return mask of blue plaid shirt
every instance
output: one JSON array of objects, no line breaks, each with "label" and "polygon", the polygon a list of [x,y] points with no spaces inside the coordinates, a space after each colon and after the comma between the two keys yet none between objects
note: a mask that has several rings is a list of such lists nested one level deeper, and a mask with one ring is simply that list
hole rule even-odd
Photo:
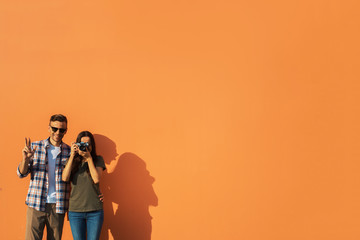
[{"label": "blue plaid shirt", "polygon": [[[28,172],[24,174],[21,174],[18,166],[17,171],[17,175],[21,178],[26,177],[30,172],[31,174],[30,183],[26,200],[26,204],[30,207],[35,209],[39,211],[45,211],[45,207],[49,185],[48,178],[48,168],[47,151],[50,144],[49,137],[48,139],[36,142],[31,143],[32,148],[37,147],[34,155],[29,162]],[[56,212],[62,214],[66,212],[68,208],[69,191],[70,189],[69,183],[62,181],[62,172],[65,165],[70,155],[71,147],[64,143],[61,143],[60,148],[60,154],[56,157],[55,174],[56,202]]]}]

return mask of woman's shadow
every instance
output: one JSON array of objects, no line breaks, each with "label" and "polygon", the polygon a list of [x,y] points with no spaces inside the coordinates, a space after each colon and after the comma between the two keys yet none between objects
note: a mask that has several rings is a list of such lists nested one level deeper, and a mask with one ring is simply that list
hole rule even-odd
[{"label": "woman's shadow", "polygon": [[101,240],[108,240],[111,234],[115,240],[119,239],[124,240],[151,240],[152,224],[151,225],[152,218],[149,212],[149,206],[158,206],[158,199],[155,193],[152,185],[156,179],[150,175],[146,167],[145,161],[133,153],[128,152],[124,153],[116,160],[117,155],[116,148],[116,144],[106,136],[94,134],[98,154],[102,155],[108,167],[108,172],[103,174],[101,181],[101,189],[104,195],[104,206],[105,218],[101,235]]}]

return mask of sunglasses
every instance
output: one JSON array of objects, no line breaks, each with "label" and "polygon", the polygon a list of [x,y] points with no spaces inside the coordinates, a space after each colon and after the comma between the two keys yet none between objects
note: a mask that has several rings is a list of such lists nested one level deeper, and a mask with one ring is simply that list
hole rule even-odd
[{"label": "sunglasses", "polygon": [[60,133],[66,133],[64,132],[68,129],[61,128],[58,128],[50,126],[52,130],[54,133],[58,131],[58,129]]}]

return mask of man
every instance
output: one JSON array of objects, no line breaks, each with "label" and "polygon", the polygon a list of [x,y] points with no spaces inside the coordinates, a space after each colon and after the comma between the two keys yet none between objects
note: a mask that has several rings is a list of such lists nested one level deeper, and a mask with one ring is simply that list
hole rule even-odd
[{"label": "man", "polygon": [[60,240],[61,238],[65,213],[68,207],[69,184],[61,180],[63,169],[70,155],[70,147],[61,141],[67,131],[67,118],[60,114],[51,116],[48,130],[50,135],[47,139],[40,141],[31,143],[30,139],[25,138],[25,146],[22,152],[23,158],[17,169],[17,173],[20,178],[26,177],[30,173],[31,175],[29,188],[25,204],[28,205],[26,221],[26,240],[41,240],[43,235],[44,227],[46,226],[48,240]]}]

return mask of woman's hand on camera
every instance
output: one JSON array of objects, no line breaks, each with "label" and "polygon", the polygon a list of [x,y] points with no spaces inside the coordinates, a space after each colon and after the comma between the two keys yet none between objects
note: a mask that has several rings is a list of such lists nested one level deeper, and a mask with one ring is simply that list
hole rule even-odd
[{"label": "woman's hand on camera", "polygon": [[84,159],[85,157],[86,162],[91,156],[91,155],[88,148],[86,148],[86,151],[83,151],[79,149],[78,150],[79,155],[83,157]]},{"label": "woman's hand on camera", "polygon": [[74,155],[79,152],[79,150],[78,145],[74,142],[72,142],[71,147],[71,155]]}]

